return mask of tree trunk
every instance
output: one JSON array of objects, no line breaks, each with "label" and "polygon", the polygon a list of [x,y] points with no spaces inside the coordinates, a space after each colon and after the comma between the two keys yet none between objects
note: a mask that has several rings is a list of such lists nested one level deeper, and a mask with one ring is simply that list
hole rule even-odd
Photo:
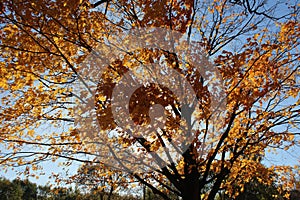
[{"label": "tree trunk", "polygon": [[[184,191],[182,193],[182,199],[185,200],[201,200],[201,198],[199,188],[199,181],[198,179],[196,180],[187,180],[185,185],[184,186]],[[193,179],[195,179],[194,177]]]},{"label": "tree trunk", "polygon": [[192,153],[195,147],[191,145],[186,151],[183,155],[185,164],[184,167],[184,173],[185,177],[182,182],[183,187],[181,192],[183,200],[199,200],[201,199],[200,192],[200,176],[195,158],[196,156]]},{"label": "tree trunk", "polygon": [[200,193],[200,189],[199,174],[196,168],[197,167],[192,167],[192,168],[189,174],[187,174],[183,182],[183,187],[182,196],[183,200],[200,200],[201,198]]}]

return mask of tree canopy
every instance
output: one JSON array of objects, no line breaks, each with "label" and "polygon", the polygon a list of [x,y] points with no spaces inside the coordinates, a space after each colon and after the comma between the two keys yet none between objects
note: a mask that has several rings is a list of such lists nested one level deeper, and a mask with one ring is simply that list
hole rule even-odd
[{"label": "tree canopy", "polygon": [[[146,0],[102,0],[98,1],[78,0],[57,1],[53,0],[5,0],[0,3],[0,89],[1,93],[0,130],[0,164],[5,169],[25,165],[24,174],[38,176],[38,172],[43,170],[43,161],[64,159],[66,168],[76,162],[85,164],[79,172],[85,182],[84,173],[93,173],[113,189],[115,185],[136,182],[146,186],[163,199],[171,199],[174,195],[185,200],[214,199],[221,190],[231,197],[237,197],[254,177],[260,183],[272,185],[275,180],[286,189],[293,189],[295,166],[277,165],[267,167],[260,163],[268,150],[288,149],[299,145],[300,99],[299,41],[300,35],[299,13],[300,5],[298,1],[277,2],[242,0],[164,0],[160,1]],[[85,166],[93,166],[97,173],[85,170]]]}]

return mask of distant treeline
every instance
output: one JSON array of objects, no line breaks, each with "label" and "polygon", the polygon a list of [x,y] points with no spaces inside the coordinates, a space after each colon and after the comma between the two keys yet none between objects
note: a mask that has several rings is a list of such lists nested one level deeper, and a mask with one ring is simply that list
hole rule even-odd
[{"label": "distant treeline", "polygon": [[112,194],[110,195],[105,192],[96,191],[92,191],[88,193],[85,193],[77,188],[73,189],[74,188],[66,188],[60,187],[52,188],[49,186],[41,186],[31,182],[27,180],[16,179],[12,181],[4,178],[0,178],[0,200],[138,200],[138,198],[131,196],[123,196],[116,194]]},{"label": "distant treeline", "polygon": [[[80,190],[79,188],[75,188],[56,187],[52,188],[49,186],[41,186],[31,182],[28,180],[24,180],[16,179],[12,181],[5,178],[0,178],[0,200],[153,200],[162,200],[161,196],[155,195],[150,189],[140,188],[144,191],[140,197],[131,195],[123,196],[117,193],[109,193],[102,190],[101,191],[95,190]],[[235,200],[267,200],[271,199],[280,200],[300,200],[300,194],[299,187],[292,191],[289,199],[285,198],[277,192],[275,185],[271,186],[262,185],[255,180],[245,185],[245,190]],[[221,191],[214,200],[234,200]],[[175,197],[171,197],[172,200],[178,200],[181,198]]]}]

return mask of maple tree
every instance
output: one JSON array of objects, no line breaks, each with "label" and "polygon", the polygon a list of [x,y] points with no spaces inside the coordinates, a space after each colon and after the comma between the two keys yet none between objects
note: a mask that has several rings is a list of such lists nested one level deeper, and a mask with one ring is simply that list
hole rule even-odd
[{"label": "maple tree", "polygon": [[[297,138],[299,131],[299,67],[299,38],[300,34],[299,17],[299,2],[293,1],[284,4],[245,0],[200,1],[104,0],[92,2],[84,0],[52,1],[5,1],[0,2],[1,50],[0,65],[1,113],[0,137],[1,147],[0,162],[3,167],[26,166],[24,173],[38,176],[36,171],[42,168],[42,161],[66,159],[64,165],[69,166],[75,161],[86,163],[101,164],[103,172],[99,176],[108,177],[119,170],[125,170],[130,180],[140,182],[165,199],[172,193],[185,199],[213,199],[221,189],[235,198],[252,177],[266,185],[274,182],[268,177],[276,170],[281,176],[280,182],[285,188],[292,187],[293,166],[274,166],[268,168],[260,163],[260,159],[265,156],[266,149],[287,148],[299,145]],[[155,35],[162,41],[171,33],[184,36],[177,41],[185,40],[191,49],[187,52],[184,45],[171,46],[178,49],[179,54],[163,48],[147,48],[147,42],[154,44],[158,41],[144,34],[137,36],[145,46],[130,51],[114,43],[111,47],[125,53],[107,64],[98,80],[88,80],[82,76],[95,73],[88,66],[100,64],[89,58],[101,45],[101,55],[109,56],[115,52],[103,47],[111,41],[118,41],[132,30],[143,30],[149,27],[172,31]],[[123,118],[125,124],[132,120],[136,126],[141,127],[151,124],[153,133],[129,132],[115,120],[113,99],[127,99],[125,92],[113,89],[122,82],[121,78],[140,65],[153,67],[160,75],[164,73],[165,81],[174,88],[152,83],[146,84],[134,91],[128,100],[129,118]],[[94,96],[92,104],[96,109],[95,120],[102,130],[87,134],[91,128],[81,121],[76,125],[76,115],[86,116],[85,110],[76,110],[91,94]],[[184,55],[196,60],[200,54],[207,55],[207,59],[220,76],[210,79],[192,62],[183,61]],[[216,112],[211,90],[214,82],[222,85],[221,112]],[[169,141],[180,155],[174,163],[165,145]],[[89,86],[82,90],[76,90],[75,83],[96,82],[95,94]],[[154,117],[162,117],[158,110],[164,110],[166,122],[162,128],[160,121],[153,122]],[[187,90],[180,98],[175,91],[180,89],[184,77]],[[187,102],[182,100],[185,94],[197,97]],[[161,147],[168,159],[163,159],[157,152]],[[120,157],[112,161],[116,151],[121,151]],[[142,164],[147,171],[137,171]],[[132,85],[125,85],[120,89],[129,89]],[[127,78],[135,81],[133,74]],[[121,109],[118,116],[125,116]],[[168,47],[166,43],[156,47]],[[235,185],[239,185],[240,191],[236,191]],[[155,168],[148,163],[155,162]],[[126,43],[133,49],[134,44]],[[161,64],[160,69],[154,64]],[[134,75],[140,78],[144,75]],[[174,74],[179,76],[173,79]]]}]

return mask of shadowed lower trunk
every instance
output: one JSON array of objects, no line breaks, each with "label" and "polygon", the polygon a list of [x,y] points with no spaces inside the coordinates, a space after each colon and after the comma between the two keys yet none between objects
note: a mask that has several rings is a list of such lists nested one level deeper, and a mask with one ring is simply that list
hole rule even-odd
[{"label": "shadowed lower trunk", "polygon": [[201,199],[200,194],[199,185],[199,181],[198,177],[190,177],[185,181],[184,190],[182,193],[182,199],[185,200],[199,200]]},{"label": "shadowed lower trunk", "polygon": [[190,152],[193,152],[193,148],[191,145],[189,148],[183,155],[185,162],[184,170],[185,176],[185,178],[183,180],[182,196],[183,200],[199,200],[201,199],[200,194],[200,187],[199,180],[200,176],[199,172],[197,168],[197,164],[192,153]]}]

